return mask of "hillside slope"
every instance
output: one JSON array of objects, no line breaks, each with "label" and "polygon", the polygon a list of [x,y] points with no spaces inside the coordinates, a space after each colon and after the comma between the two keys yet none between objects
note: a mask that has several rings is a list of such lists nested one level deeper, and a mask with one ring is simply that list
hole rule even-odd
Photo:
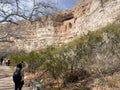
[{"label": "hillside slope", "polygon": [[49,47],[45,49],[25,54],[20,54],[11,56],[12,64],[14,64],[23,60],[27,61],[30,64],[29,71],[35,72],[36,70],[41,73],[42,71],[47,70],[47,72],[41,77],[38,76],[40,75],[35,74],[37,77],[37,81],[42,78],[43,80],[43,85],[49,90],[55,90],[51,88],[59,87],[66,90],[97,90],[98,87],[101,90],[119,90],[120,82],[120,76],[119,78],[120,72],[120,25],[119,20],[105,27],[93,32],[89,32],[88,34],[69,43],[56,48],[54,47]]},{"label": "hillside slope", "polygon": [[[85,35],[90,31],[94,31],[99,29],[100,28],[105,26],[110,23],[112,23],[116,20],[119,15],[120,11],[120,0],[103,0],[104,2],[105,3],[101,5],[101,0],[80,0],[82,1],[69,10],[64,11],[54,14],[46,16],[39,18],[35,22],[31,23],[27,21],[18,21],[19,25],[12,25],[14,24],[6,25],[1,25],[0,28],[1,29],[0,31],[3,31],[3,34],[8,33],[9,33],[7,37],[0,40],[0,47],[1,54],[7,54],[19,52],[30,52],[36,50],[38,50],[42,48],[46,48],[46,47],[51,45],[55,46],[59,46],[72,41],[76,38],[78,38]],[[45,23],[41,23],[41,21],[43,22]]]}]

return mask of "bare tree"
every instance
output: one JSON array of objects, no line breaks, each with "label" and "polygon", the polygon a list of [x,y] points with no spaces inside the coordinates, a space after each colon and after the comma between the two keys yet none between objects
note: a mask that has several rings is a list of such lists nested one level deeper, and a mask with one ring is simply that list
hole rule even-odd
[{"label": "bare tree", "polygon": [[[2,24],[6,23],[9,24],[7,23],[11,24],[12,23],[18,25],[17,21],[20,20],[28,20],[32,22],[33,21],[37,18],[43,15],[47,15],[56,11],[57,9],[56,4],[51,2],[48,1],[50,0],[0,0],[0,24],[1,22],[2,26],[5,26]],[[14,36],[7,30],[2,30],[2,29],[1,27],[0,34],[0,39],[6,38],[7,37],[11,35]]]},{"label": "bare tree", "polygon": [[1,6],[0,11],[0,23],[5,22],[10,22],[15,23],[15,21],[22,18],[23,19],[29,20],[33,20],[37,17],[39,17],[39,16],[48,14],[56,10],[56,7],[54,3],[46,2],[48,1],[34,0],[1,0],[0,3],[0,8]]}]

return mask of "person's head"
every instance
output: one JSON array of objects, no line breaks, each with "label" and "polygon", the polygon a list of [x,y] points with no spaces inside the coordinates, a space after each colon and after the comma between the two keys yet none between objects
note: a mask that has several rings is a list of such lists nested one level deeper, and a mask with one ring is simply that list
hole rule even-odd
[{"label": "person's head", "polygon": [[17,68],[22,69],[22,64],[20,62],[18,65],[17,63]]},{"label": "person's head", "polygon": [[22,64],[25,62],[21,61]]}]

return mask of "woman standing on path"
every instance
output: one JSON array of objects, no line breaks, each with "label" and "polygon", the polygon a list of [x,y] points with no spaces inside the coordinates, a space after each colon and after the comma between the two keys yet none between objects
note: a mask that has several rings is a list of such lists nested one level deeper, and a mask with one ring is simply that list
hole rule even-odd
[{"label": "woman standing on path", "polygon": [[1,65],[2,65],[4,58],[2,56],[1,61]]},{"label": "woman standing on path", "polygon": [[22,62],[18,64],[17,65],[15,72],[13,74],[13,79],[15,86],[15,90],[22,90],[22,88],[24,84],[24,73],[25,69],[29,68],[28,67],[28,64],[26,62]]}]

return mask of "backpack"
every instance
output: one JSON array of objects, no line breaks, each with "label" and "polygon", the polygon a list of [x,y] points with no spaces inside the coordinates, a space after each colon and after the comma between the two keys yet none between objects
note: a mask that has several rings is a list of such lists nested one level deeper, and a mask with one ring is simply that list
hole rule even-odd
[{"label": "backpack", "polygon": [[22,78],[21,73],[21,71],[20,70],[16,70],[13,74],[13,81],[16,82],[20,82]]}]

